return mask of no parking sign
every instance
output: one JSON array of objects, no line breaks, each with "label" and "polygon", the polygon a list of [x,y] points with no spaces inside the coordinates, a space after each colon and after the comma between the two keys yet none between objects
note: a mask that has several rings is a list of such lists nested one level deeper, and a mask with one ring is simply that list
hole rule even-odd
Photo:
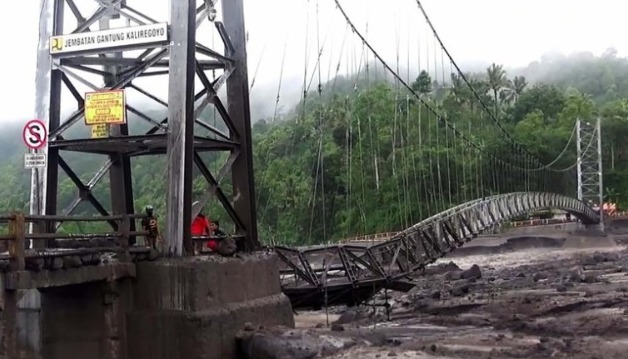
[{"label": "no parking sign", "polygon": [[23,140],[27,147],[33,150],[39,149],[45,146],[47,139],[48,135],[46,126],[42,120],[35,119],[26,123],[23,130]]}]

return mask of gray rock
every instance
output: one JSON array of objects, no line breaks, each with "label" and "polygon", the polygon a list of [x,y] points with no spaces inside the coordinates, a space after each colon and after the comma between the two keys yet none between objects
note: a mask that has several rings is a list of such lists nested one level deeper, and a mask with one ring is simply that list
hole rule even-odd
[{"label": "gray rock", "polygon": [[311,335],[295,331],[268,330],[255,332],[247,331],[242,331],[237,334],[236,338],[240,346],[244,359],[312,359],[316,357],[320,351],[320,345],[318,339]]},{"label": "gray rock", "polygon": [[236,253],[237,247],[235,240],[230,236],[227,237],[220,241],[217,252],[221,255],[224,256],[232,256]]},{"label": "gray rock", "polygon": [[539,272],[535,274],[534,274],[533,278],[534,282],[537,282],[541,280],[548,279],[549,276],[548,275],[546,272]]},{"label": "gray rock", "polygon": [[461,274],[461,278],[464,279],[478,279],[482,278],[482,274],[481,270],[478,265],[474,264],[472,267],[467,270],[463,271]]},{"label": "gray rock", "polygon": [[444,279],[450,281],[457,280],[461,279],[461,274],[464,272],[456,271],[450,271],[446,273],[445,272]]},{"label": "gray rock", "polygon": [[344,331],[344,326],[342,324],[334,323],[331,326],[331,331],[338,331],[336,332]]},{"label": "gray rock", "polygon": [[318,337],[320,345],[320,356],[323,357],[335,354],[342,350],[350,348],[357,344],[356,340],[352,338],[339,337],[335,337],[324,335]]},{"label": "gray rock", "polygon": [[456,286],[452,289],[451,294],[452,296],[456,296],[459,297],[469,293],[469,284],[464,284]]},{"label": "gray rock", "polygon": [[585,278],[581,273],[580,271],[573,271],[567,275],[568,280],[572,282],[577,282],[575,283],[583,282]]},{"label": "gray rock", "polygon": [[594,275],[590,274],[589,274],[585,276],[582,281],[585,283],[595,283],[599,281],[598,277]]}]

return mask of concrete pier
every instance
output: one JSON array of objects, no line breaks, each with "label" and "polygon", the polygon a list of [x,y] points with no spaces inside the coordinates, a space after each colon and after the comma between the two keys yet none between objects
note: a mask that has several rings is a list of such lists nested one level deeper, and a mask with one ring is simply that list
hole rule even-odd
[{"label": "concrete pier", "polygon": [[3,335],[2,348],[15,348],[8,340],[19,342],[17,351],[5,357],[13,358],[72,359],[127,359],[136,358],[177,359],[181,358],[224,359],[237,358],[235,335],[247,322],[268,326],[277,325],[294,326],[294,319],[288,298],[282,294],[279,281],[278,260],[274,254],[258,253],[243,255],[237,258],[203,257],[168,259],[136,264],[136,276],[100,279],[81,284],[50,286],[36,290],[24,291],[15,316],[2,312],[3,332],[9,334],[5,329],[15,328],[16,335]]},{"label": "concrete pier", "polygon": [[247,322],[269,325],[285,325],[294,327],[294,320],[288,298],[281,293],[276,255],[256,254],[239,259],[230,259],[215,257],[142,263],[138,265],[138,282],[135,287],[134,309],[128,316],[128,335],[132,342],[128,344],[130,358],[176,359],[181,358],[218,359],[236,358],[235,334]]}]

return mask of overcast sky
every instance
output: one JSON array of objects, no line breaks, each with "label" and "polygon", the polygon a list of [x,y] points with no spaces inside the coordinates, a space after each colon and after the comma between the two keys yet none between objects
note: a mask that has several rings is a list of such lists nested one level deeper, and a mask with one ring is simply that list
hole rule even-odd
[{"label": "overcast sky", "polygon": [[[502,63],[510,67],[524,66],[547,52],[558,51],[567,54],[576,51],[590,51],[598,55],[609,47],[615,47],[621,56],[628,54],[628,42],[625,38],[628,28],[625,16],[628,5],[624,0],[525,0],[422,0],[423,4],[446,46],[459,63],[492,62]],[[253,102],[274,101],[285,46],[284,81],[302,81],[306,63],[305,38],[310,46],[308,52],[308,79],[316,65],[317,25],[321,42],[325,44],[321,60],[322,81],[332,76],[339,62],[342,66],[340,72],[352,72],[359,62],[361,51],[354,35],[345,31],[346,23],[332,0],[245,0],[246,26],[249,33],[249,79],[257,79],[251,95]],[[10,11],[0,11],[0,31],[4,34],[1,61],[4,76],[0,90],[0,126],[8,121],[30,119],[34,113],[34,88],[40,0],[11,1]],[[434,44],[414,0],[341,0],[340,2],[356,25],[364,34],[367,22],[369,42],[394,66],[396,59],[396,47],[399,42],[399,57],[402,64],[410,61],[411,67],[428,66],[441,58],[434,56]],[[168,20],[168,6],[166,0],[128,0],[129,5],[160,20]],[[93,0],[75,0],[86,17],[95,9]],[[150,83],[150,87],[165,96],[167,86],[165,81]],[[67,12],[66,32],[72,31],[71,13]],[[205,44],[211,45],[210,31],[208,27]],[[98,86],[102,85],[98,79],[90,78]],[[64,109],[72,105],[64,102]]]}]

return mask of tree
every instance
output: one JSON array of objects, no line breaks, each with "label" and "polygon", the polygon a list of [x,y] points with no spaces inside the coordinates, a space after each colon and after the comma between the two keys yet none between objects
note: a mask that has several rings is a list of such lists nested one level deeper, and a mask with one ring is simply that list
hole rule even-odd
[{"label": "tree", "polygon": [[604,193],[604,199],[605,201],[609,201],[614,203],[617,202],[620,196],[620,195],[615,188],[612,188],[606,187]]},{"label": "tree", "polygon": [[536,110],[541,111],[546,118],[555,118],[562,109],[565,103],[565,95],[557,87],[543,84],[537,84],[527,91],[523,92],[513,107],[510,112],[512,120],[515,124],[523,120],[526,115]]},{"label": "tree", "polygon": [[499,115],[498,111],[499,107],[499,94],[500,90],[508,85],[508,80],[506,76],[506,71],[504,70],[502,65],[497,65],[494,63],[487,68],[488,85],[493,92],[494,108],[494,115],[497,116]]},{"label": "tree", "polygon": [[525,77],[521,76],[515,76],[515,78],[511,80],[506,78],[505,82],[505,86],[501,88],[500,93],[500,100],[502,104],[505,103],[511,105],[515,103],[519,98],[524,91],[527,84]]},{"label": "tree", "polygon": [[431,92],[432,90],[432,83],[430,75],[424,70],[422,70],[418,76],[416,80],[412,85],[412,89],[417,92],[421,94],[427,94]]}]

